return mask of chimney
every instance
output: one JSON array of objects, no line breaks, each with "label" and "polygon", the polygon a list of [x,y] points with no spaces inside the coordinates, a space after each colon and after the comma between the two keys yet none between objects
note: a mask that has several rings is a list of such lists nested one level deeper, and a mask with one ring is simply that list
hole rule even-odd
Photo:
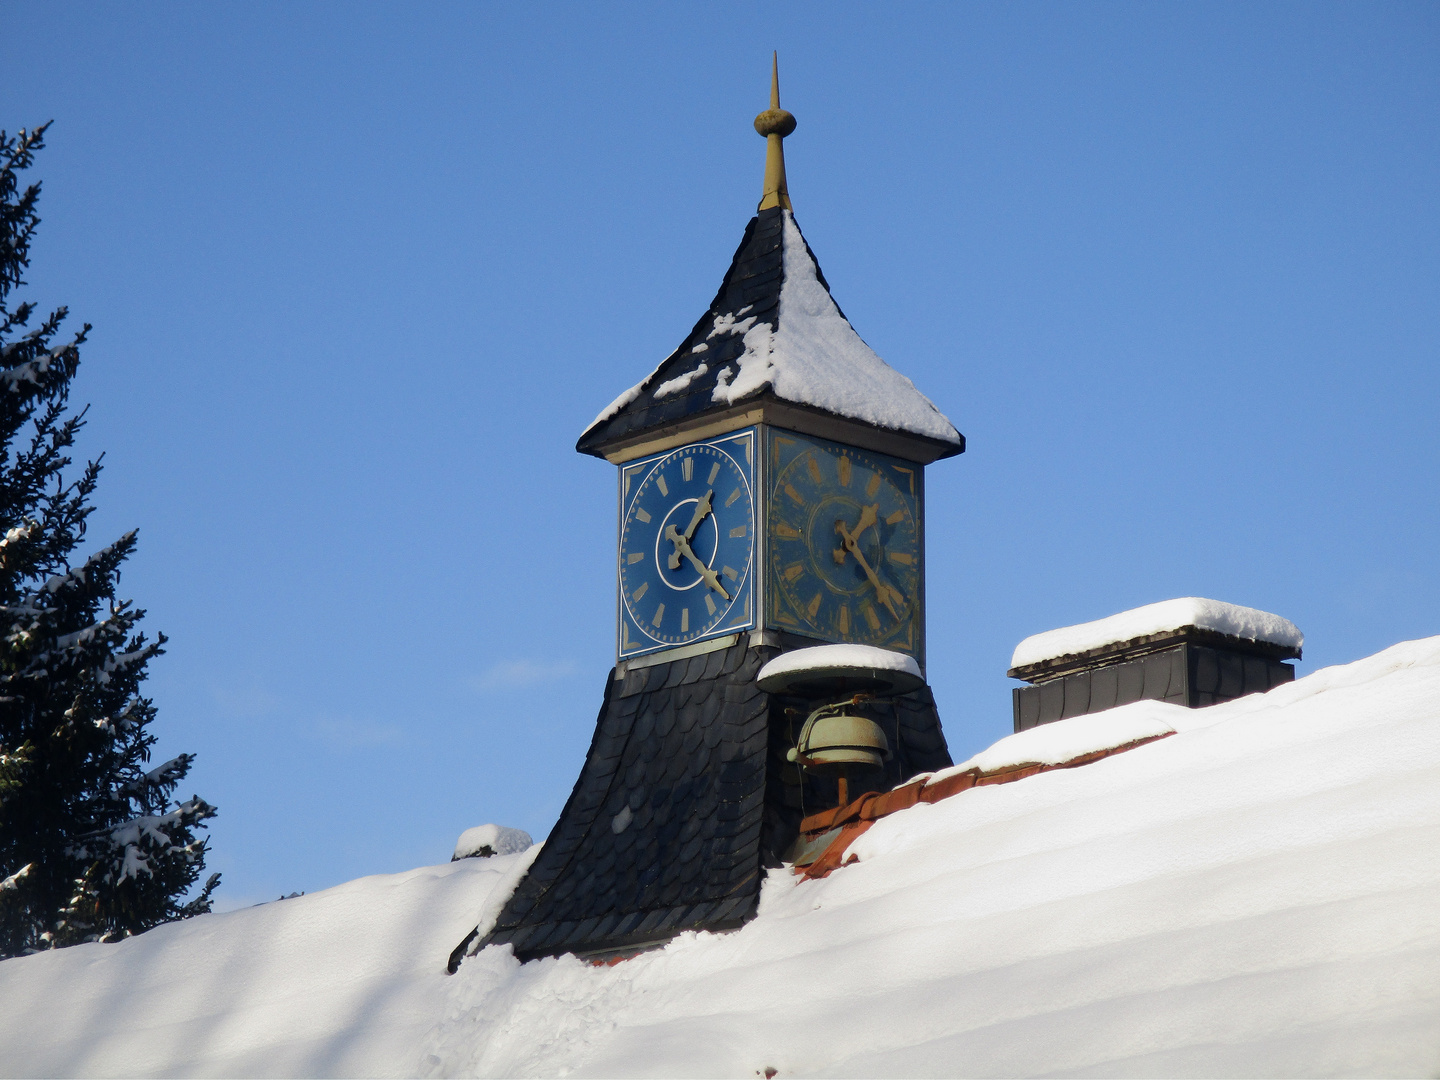
[{"label": "chimney", "polygon": [[1302,658],[1303,635],[1292,622],[1270,613],[1208,599],[1190,597],[1155,603],[1095,621],[1033,635],[1017,645],[1008,675],[1032,685],[1013,688],[1014,731],[1147,699],[1199,708],[1270,689],[1294,679],[1294,666],[1282,661]]}]

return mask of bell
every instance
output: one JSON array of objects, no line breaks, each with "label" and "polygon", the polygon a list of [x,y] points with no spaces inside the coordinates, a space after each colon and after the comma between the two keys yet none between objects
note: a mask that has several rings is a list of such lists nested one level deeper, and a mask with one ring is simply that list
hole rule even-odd
[{"label": "bell", "polygon": [[880,766],[890,755],[887,737],[880,726],[867,718],[843,713],[826,715],[827,709],[821,709],[812,714],[801,731],[796,747],[787,752],[788,759],[806,768],[833,766],[842,770],[851,765]]}]

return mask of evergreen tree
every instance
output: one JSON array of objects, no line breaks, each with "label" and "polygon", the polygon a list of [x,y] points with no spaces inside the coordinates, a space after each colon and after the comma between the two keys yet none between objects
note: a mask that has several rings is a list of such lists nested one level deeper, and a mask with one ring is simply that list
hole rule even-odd
[{"label": "evergreen tree", "polygon": [[30,328],[35,304],[10,300],[29,261],[29,246],[37,224],[38,183],[20,190],[19,177],[42,146],[46,125],[12,136],[0,131],[0,958],[83,941],[112,941],[168,921],[207,911],[220,875],[211,875],[195,900],[182,900],[202,873],[208,844],[195,832],[216,810],[197,796],[174,805],[170,796],[189,770],[193,756],[185,754],[148,769],[154,738],[146,729],[157,710],[139,691],[149,661],[163,651],[164,635],[150,641],[136,628],[144,613],[116,597],[121,565],[137,545],[134,531],[83,559],[78,558],[101,465],[97,459],[76,472],[68,454],[83,423],[85,410],[71,411],[67,399],[89,325],[66,339],[59,334],[68,309],[59,308]]}]

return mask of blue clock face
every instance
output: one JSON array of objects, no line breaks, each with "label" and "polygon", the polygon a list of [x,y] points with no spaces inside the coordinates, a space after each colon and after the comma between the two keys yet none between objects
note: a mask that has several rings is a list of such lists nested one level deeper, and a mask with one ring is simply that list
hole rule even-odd
[{"label": "blue clock face", "polygon": [[619,556],[621,656],[633,655],[753,626],[752,583],[754,516],[752,489],[753,431],[732,436],[690,445],[662,457],[624,468],[622,483],[624,494]]}]

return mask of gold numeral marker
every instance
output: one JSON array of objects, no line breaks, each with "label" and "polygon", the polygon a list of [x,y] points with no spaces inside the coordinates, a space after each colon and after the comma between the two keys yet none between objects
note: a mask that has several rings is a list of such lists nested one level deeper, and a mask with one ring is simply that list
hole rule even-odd
[{"label": "gold numeral marker", "polygon": [[817,484],[823,483],[823,477],[818,463],[815,457],[812,455],[807,458],[807,466],[813,481]]},{"label": "gold numeral marker", "polygon": [[709,615],[714,616],[716,612],[716,606],[711,595],[707,592],[704,596],[705,604]]},{"label": "gold numeral marker", "polygon": [[648,582],[641,584],[632,594],[632,602],[638,602],[645,594],[648,590]]},{"label": "gold numeral marker", "polygon": [[743,538],[747,532],[747,525],[740,525],[731,529],[729,533],[730,537],[735,538]]},{"label": "gold numeral marker", "polygon": [[799,539],[802,535],[802,531],[784,522],[778,521],[774,525],[774,530],[776,535],[782,538],[791,539]]},{"label": "gold numeral marker", "polygon": [[665,603],[660,603],[652,620],[652,626],[659,627],[663,618],[665,607]]},{"label": "gold numeral marker", "polygon": [[713,485],[721,468],[720,462],[714,462],[712,466],[706,482],[710,485]]},{"label": "gold numeral marker", "polygon": [[681,633],[687,633],[689,629],[689,607],[682,608],[681,621]]},{"label": "gold numeral marker", "polygon": [[644,552],[633,552],[627,554],[626,558],[629,565],[633,565],[643,560],[644,556]]},{"label": "gold numeral marker", "polygon": [[[880,487],[882,482],[881,476],[877,473],[873,473],[866,487],[866,494],[868,498],[874,498]],[[662,494],[664,490],[662,486]]]},{"label": "gold numeral marker", "polygon": [[649,523],[651,520],[651,516],[644,508],[637,508],[635,512],[636,518],[643,523]]},{"label": "gold numeral marker", "polygon": [[784,490],[786,493],[797,505],[804,506],[806,501],[790,483],[785,483]]},{"label": "gold numeral marker", "polygon": [[687,456],[683,458],[681,464],[683,481],[688,482],[692,479],[694,461],[692,457]]},{"label": "gold numeral marker", "polygon": [[900,509],[889,515],[885,519],[886,523],[890,525],[896,525],[905,518],[905,509]]},{"label": "gold numeral marker", "polygon": [[668,496],[668,486],[663,474],[657,476],[656,485],[662,496]]},{"label": "gold numeral marker", "polygon": [[823,592],[817,592],[813,598],[807,606],[807,613],[811,621],[815,619],[820,608],[823,598]]},{"label": "gold numeral marker", "polygon": [[738,573],[732,568],[728,566],[723,566],[722,571],[723,575],[730,578],[733,581],[738,579]]},{"label": "gold numeral marker", "polygon": [[907,553],[895,552],[888,552],[888,557],[892,562],[903,565],[910,565],[914,562],[911,555]]},{"label": "gold numeral marker", "polygon": [[727,508],[734,504],[741,496],[741,490],[737,487],[730,495],[727,499],[724,505]]},{"label": "gold numeral marker", "polygon": [[839,630],[841,635],[847,635],[849,630],[849,612],[848,605],[841,607],[838,620]]},{"label": "gold numeral marker", "polygon": [[838,478],[841,486],[848,487],[850,483],[852,475],[852,467],[850,459],[846,456],[842,455],[839,459],[837,465]]},{"label": "gold numeral marker", "polygon": [[783,575],[787,581],[794,581],[800,577],[804,572],[804,565],[800,562],[796,562],[787,567],[783,571]]},{"label": "gold numeral marker", "polygon": [[872,632],[880,630],[880,620],[873,606],[867,602],[861,606],[861,611],[870,627]]}]

